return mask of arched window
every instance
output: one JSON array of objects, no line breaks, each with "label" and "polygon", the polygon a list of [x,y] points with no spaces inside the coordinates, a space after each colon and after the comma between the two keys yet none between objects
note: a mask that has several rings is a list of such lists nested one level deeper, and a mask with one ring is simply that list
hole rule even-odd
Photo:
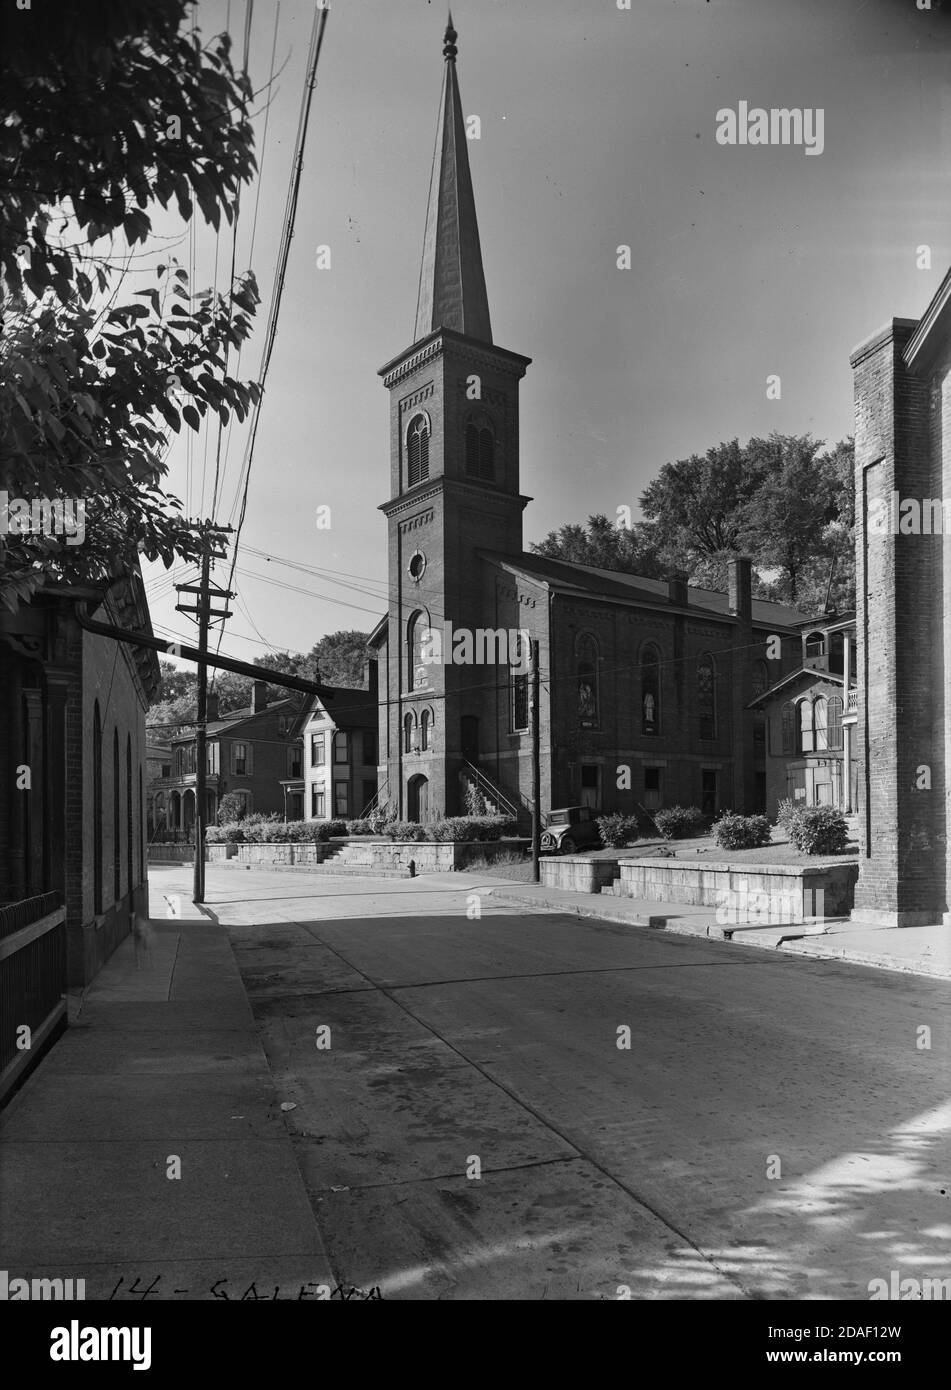
[{"label": "arched window", "polygon": [[114,732],[113,755],[113,901],[118,904],[121,889],[120,876],[121,847],[120,842],[120,764],[118,731],[115,727]]},{"label": "arched window", "polygon": [[811,701],[803,698],[799,703],[798,709],[799,717],[799,751],[805,753],[814,751],[813,708]]},{"label": "arched window", "polygon": [[429,422],[426,416],[421,413],[412,418],[407,430],[408,486],[413,486],[429,477],[429,451],[430,429]]},{"label": "arched window", "polygon": [[429,748],[430,744],[430,732],[432,721],[432,713],[427,709],[422,712],[420,723],[420,746],[421,750],[425,750]]},{"label": "arched window", "polygon": [[412,713],[407,713],[404,718],[403,724],[404,740],[404,753],[411,753],[413,749],[414,717]]},{"label": "arched window", "polygon": [[598,649],[594,638],[588,634],[582,634],[576,641],[576,664],[578,699],[578,718],[581,727],[593,728],[598,726],[599,695],[598,686]]},{"label": "arched window", "polygon": [[843,702],[839,696],[832,696],[828,702],[828,749],[841,751],[843,747],[843,728],[842,724]]},{"label": "arched window", "polygon": [[127,854],[127,893],[132,894],[134,873],[133,862],[134,849],[133,830],[133,781],[131,735],[127,733],[126,766],[126,832]]},{"label": "arched window", "polygon": [[98,699],[94,705],[93,750],[93,811],[94,853],[94,910],[97,915],[103,913],[103,798],[102,775],[102,727]]},{"label": "arched window", "polygon": [[660,733],[660,692],[659,665],[660,659],[658,649],[651,643],[644,650],[641,657],[641,726],[643,735],[655,735]]},{"label": "arched window", "polygon": [[788,702],[781,707],[782,752],[783,756],[795,756],[797,749],[797,712],[794,703]]},{"label": "arched window", "polygon": [[817,751],[828,749],[828,707],[827,700],[820,696],[814,702],[813,714],[814,746]]},{"label": "arched window", "polygon": [[824,656],[825,651],[825,639],[824,634],[820,631],[815,631],[808,634],[805,639],[805,654],[807,659]]},{"label": "arched window", "polygon": [[419,689],[429,687],[432,683],[431,668],[437,657],[441,654],[438,644],[441,634],[432,632],[426,613],[416,612],[410,618],[407,629],[407,666],[406,689]]},{"label": "arched window", "polygon": [[716,673],[713,659],[708,653],[699,659],[697,671],[697,692],[699,723],[699,738],[712,741],[717,736],[716,723]]},{"label": "arched window", "polygon": [[495,474],[495,444],[494,435],[488,421],[484,417],[470,422],[466,425],[465,438],[465,459],[467,476],[485,481],[493,481]]}]

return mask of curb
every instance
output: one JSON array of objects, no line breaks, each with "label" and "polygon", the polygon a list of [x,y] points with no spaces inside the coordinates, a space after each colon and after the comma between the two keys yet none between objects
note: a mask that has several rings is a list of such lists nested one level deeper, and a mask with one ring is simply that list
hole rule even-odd
[{"label": "curb", "polygon": [[585,903],[567,904],[560,901],[538,897],[525,897],[509,891],[492,887],[484,890],[494,901],[510,906],[533,906],[570,915],[595,918],[621,924],[661,929],[667,927],[668,917],[616,911],[612,913],[606,906]]},{"label": "curb", "polygon": [[730,945],[744,945],[765,951],[775,951],[803,958],[864,966],[938,980],[951,980],[951,968],[936,961],[909,960],[854,950],[847,947],[819,946],[819,941],[829,942],[828,935],[792,938],[772,944],[743,940],[743,933],[727,936],[722,927],[708,920],[692,924],[685,919],[651,915],[614,912],[604,903],[567,904],[549,898],[520,896],[509,890],[486,889],[486,893],[498,903],[515,906],[533,906],[570,915],[603,920],[619,924],[663,929],[672,934],[693,936]]}]

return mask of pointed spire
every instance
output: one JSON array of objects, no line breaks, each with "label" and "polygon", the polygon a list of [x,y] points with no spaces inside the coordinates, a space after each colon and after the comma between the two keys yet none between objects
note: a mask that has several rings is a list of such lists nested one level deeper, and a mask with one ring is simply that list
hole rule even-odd
[{"label": "pointed spire", "polygon": [[416,317],[415,342],[442,327],[491,343],[491,330],[480,243],[468,157],[468,146],[456,72],[457,36],[450,11],[443,49],[445,64],[432,171]]}]

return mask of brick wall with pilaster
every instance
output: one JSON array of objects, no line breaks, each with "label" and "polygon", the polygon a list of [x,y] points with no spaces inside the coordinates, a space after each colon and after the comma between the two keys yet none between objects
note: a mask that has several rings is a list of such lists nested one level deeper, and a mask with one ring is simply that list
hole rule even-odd
[{"label": "brick wall with pilaster", "polygon": [[[855,897],[855,916],[895,925],[912,925],[938,919],[945,906],[946,855],[942,815],[936,816],[935,772],[944,761],[943,735],[936,745],[935,652],[946,630],[942,613],[942,536],[892,535],[890,495],[921,498],[940,494],[940,481],[932,463],[929,386],[906,372],[901,355],[915,325],[897,319],[852,355],[855,397],[857,656],[859,697],[858,754],[863,776],[859,795],[860,871]],[[870,503],[882,499],[888,521],[884,535],[867,526]],[[932,790],[916,787],[921,765],[932,768]]]}]

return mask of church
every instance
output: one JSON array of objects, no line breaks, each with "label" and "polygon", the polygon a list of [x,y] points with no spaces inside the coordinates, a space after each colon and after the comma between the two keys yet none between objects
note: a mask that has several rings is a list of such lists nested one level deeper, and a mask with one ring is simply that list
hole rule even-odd
[{"label": "church", "polygon": [[388,528],[389,610],[369,638],[379,677],[379,799],[397,819],[423,821],[463,813],[470,785],[526,826],[531,796],[530,679],[522,651],[492,665],[426,661],[425,644],[431,630],[519,632],[537,646],[540,674],[541,809],[581,804],[609,813],[680,804],[700,806],[705,813],[766,809],[767,715],[750,704],[802,666],[804,615],[782,604],[752,599],[750,560],[732,555],[726,593],[689,587],[681,572],[661,581],[545,558],[523,549],[523,514],[530,500],[520,489],[518,392],[532,359],[494,343],[457,73],[457,34],[450,21],[443,47],[444,67],[412,343],[379,370],[390,397],[390,488],[381,508]]}]

